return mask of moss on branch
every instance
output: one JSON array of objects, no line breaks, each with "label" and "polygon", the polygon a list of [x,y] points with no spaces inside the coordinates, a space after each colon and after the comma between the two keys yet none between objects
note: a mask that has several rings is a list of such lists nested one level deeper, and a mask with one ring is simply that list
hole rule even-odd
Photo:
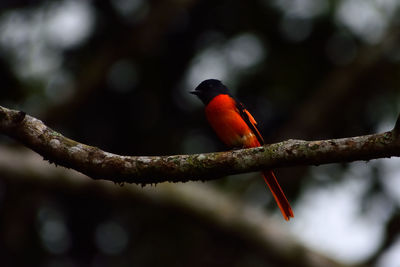
[{"label": "moss on branch", "polygon": [[77,142],[68,138],[46,126],[43,122],[22,112],[5,108],[0,106],[0,132],[20,142],[41,155],[47,160],[58,165],[74,169],[94,179],[104,179],[120,183],[124,182],[142,184],[149,184],[163,182],[178,182],[216,179],[222,176],[274,168],[301,165],[316,165],[339,162],[347,162],[396,156],[400,156],[400,139],[397,133],[397,123],[395,129],[384,133],[346,138],[314,141],[290,140],[255,148],[223,152],[187,155],[157,156],[125,156],[109,153],[98,148]]}]

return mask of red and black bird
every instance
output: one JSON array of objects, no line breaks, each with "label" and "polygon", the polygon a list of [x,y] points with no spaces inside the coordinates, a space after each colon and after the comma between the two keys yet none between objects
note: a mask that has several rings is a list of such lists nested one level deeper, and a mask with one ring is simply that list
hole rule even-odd
[{"label": "red and black bird", "polygon": [[[257,147],[263,145],[264,141],[256,126],[257,124],[254,118],[245,108],[243,104],[236,100],[230,93],[227,87],[218,80],[214,79],[210,79],[202,82],[191,93],[199,97],[205,106],[205,111],[207,119],[219,138],[230,148],[246,148]],[[295,216],[294,215],[290,205],[279,184],[273,172],[270,170],[262,172],[263,177],[272,193],[286,221]]]}]

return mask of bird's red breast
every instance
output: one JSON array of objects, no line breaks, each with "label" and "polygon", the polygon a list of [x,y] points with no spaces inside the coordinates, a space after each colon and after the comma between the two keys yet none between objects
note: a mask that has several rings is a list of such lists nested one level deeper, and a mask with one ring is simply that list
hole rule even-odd
[{"label": "bird's red breast", "polygon": [[[205,109],[206,116],[210,124],[220,139],[229,147],[244,147],[242,148],[256,147],[261,145],[256,135],[257,133],[253,133],[249,126],[243,118],[235,100],[230,96],[226,94],[220,94],[212,99],[207,105]],[[254,118],[244,109],[248,114],[250,122],[256,124]]]}]

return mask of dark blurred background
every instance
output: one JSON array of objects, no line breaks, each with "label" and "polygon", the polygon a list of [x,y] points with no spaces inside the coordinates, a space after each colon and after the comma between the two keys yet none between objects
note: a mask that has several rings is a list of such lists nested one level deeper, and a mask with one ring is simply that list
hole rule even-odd
[{"label": "dark blurred background", "polygon": [[[163,155],[219,151],[224,149],[206,122],[200,101],[188,93],[204,79],[215,78],[222,80],[256,117],[266,141],[270,143],[292,138],[310,140],[361,135],[390,130],[400,110],[400,2],[396,0],[272,0],[242,1],[154,0],[64,1],[1,0],[0,8],[0,105],[25,111],[70,138],[115,153],[127,155]],[[400,258],[400,167],[398,159],[375,160],[367,163],[338,164],[316,167],[298,167],[276,170],[277,175],[294,208],[295,219],[286,224],[258,173],[227,177],[213,182],[165,185],[144,188],[91,181],[72,172],[56,169],[8,138],[0,137],[0,266],[323,266],[305,260],[306,251],[340,264],[388,267],[399,266]],[[289,236],[277,234],[271,237],[266,229],[278,229]],[[248,215],[237,205],[251,209],[257,216]],[[235,211],[232,220],[226,220],[226,211]],[[294,243],[288,246],[282,239],[288,238]],[[264,224],[266,232],[258,233]]]}]

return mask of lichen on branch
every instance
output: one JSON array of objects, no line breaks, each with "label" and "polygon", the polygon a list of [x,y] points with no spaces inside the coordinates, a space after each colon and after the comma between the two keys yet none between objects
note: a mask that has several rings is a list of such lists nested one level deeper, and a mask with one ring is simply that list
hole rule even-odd
[{"label": "lichen on branch", "polygon": [[298,165],[316,165],[339,162],[347,162],[396,156],[400,156],[400,141],[397,126],[391,131],[378,134],[336,139],[314,141],[292,140],[266,145],[261,147],[223,152],[183,155],[161,156],[123,156],[107,152],[95,147],[80,143],[68,138],[46,126],[43,122],[20,111],[12,110],[0,106],[0,132],[18,141],[41,155],[50,162],[68,168],[74,169],[94,179],[104,179],[120,183],[124,182],[142,184],[150,184],[168,181],[173,182],[179,182],[216,179],[223,176],[280,167],[286,167]]}]

